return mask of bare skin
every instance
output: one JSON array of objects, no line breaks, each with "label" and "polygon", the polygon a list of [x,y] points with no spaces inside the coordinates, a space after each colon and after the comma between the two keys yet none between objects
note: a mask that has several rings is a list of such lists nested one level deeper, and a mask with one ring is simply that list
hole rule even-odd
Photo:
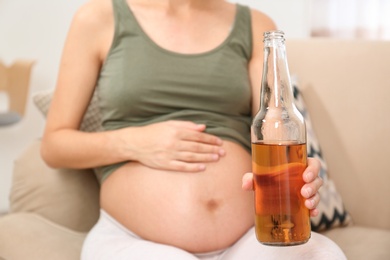
[{"label": "bare skin", "polygon": [[[41,150],[44,159],[51,167],[89,168],[124,161],[131,161],[112,173],[101,186],[101,207],[126,227],[145,239],[176,246],[192,252],[205,252],[226,248],[238,240],[253,224],[253,194],[247,191],[252,189],[252,173],[244,174],[251,171],[251,156],[241,145],[204,133],[206,126],[184,121],[171,121],[140,127],[129,127],[118,130],[96,133],[84,133],[77,130],[93,93],[100,69],[107,56],[115,32],[111,0],[92,0],[79,10],[73,20],[64,49],[57,86],[48,117]],[[164,49],[185,54],[202,53],[212,50],[222,43],[228,35],[235,16],[236,6],[222,0],[128,0],[129,5],[144,30],[155,43]],[[259,93],[263,58],[262,41],[264,31],[276,29],[274,23],[265,15],[257,11],[252,11],[253,45],[253,54],[249,65],[252,93]],[[319,201],[318,189],[323,183],[318,176],[319,164],[317,160],[311,159],[303,175],[305,184],[301,192],[312,215],[318,214],[316,207]],[[254,114],[259,106],[259,95],[254,94],[252,102]]]}]

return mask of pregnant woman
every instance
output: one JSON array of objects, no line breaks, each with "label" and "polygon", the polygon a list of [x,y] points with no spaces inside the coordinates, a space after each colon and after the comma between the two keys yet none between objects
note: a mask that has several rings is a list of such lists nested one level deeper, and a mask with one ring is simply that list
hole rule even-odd
[{"label": "pregnant woman", "polygon": [[[312,234],[311,240],[305,245],[286,248],[268,247],[257,243],[254,233],[254,205],[251,187],[250,125],[252,116],[258,110],[263,58],[262,33],[275,28],[274,23],[264,14],[241,5],[219,0],[91,0],[79,9],[73,20],[64,49],[56,89],[48,117],[42,145],[42,155],[47,164],[53,167],[82,168],[95,168],[101,175],[101,212],[99,221],[88,235],[83,247],[82,259],[266,259],[290,257],[321,259],[344,259],[342,252],[333,242],[318,234]],[[319,163],[312,158],[302,177],[306,183],[301,192],[312,215],[319,214],[315,208],[319,200],[318,190],[322,183],[318,175]],[[104,132],[86,133],[78,130],[84,114],[94,92],[97,91]]]}]

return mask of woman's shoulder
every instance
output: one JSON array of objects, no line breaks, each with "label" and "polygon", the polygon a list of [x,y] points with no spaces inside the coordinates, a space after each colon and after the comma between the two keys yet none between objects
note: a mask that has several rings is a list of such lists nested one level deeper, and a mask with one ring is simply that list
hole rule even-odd
[{"label": "woman's shoulder", "polygon": [[113,15],[112,0],[89,0],[89,1],[80,6],[75,13],[73,18],[73,22],[80,26],[82,26],[90,29],[95,27],[96,28],[104,29],[100,27],[107,25],[108,22],[113,22]]},{"label": "woman's shoulder", "polygon": [[260,11],[255,9],[251,9],[252,25],[253,31],[256,32],[261,32],[261,34],[265,31],[274,30],[276,29],[276,25],[272,18],[263,12]]},{"label": "woman's shoulder", "polygon": [[263,44],[262,44],[264,32],[274,30],[277,28],[275,22],[266,14],[265,13],[255,9],[251,9],[251,19],[253,46],[252,54],[252,58],[259,58],[259,62],[263,63],[262,62],[262,54],[263,50],[262,48]]}]

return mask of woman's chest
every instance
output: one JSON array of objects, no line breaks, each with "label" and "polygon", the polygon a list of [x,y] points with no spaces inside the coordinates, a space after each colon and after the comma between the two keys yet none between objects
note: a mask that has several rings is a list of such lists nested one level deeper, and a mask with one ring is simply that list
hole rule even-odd
[{"label": "woman's chest", "polygon": [[[247,65],[247,60],[233,52],[228,55],[204,55],[184,56],[171,53],[165,53],[161,51],[141,46],[137,49],[127,49],[111,55],[103,68],[98,84],[99,97],[103,113],[108,112],[118,119],[125,118],[143,119],[172,113],[182,110],[205,111],[220,114],[229,114],[233,116],[250,114],[251,92],[248,76]],[[146,54],[137,56],[137,52]]]}]

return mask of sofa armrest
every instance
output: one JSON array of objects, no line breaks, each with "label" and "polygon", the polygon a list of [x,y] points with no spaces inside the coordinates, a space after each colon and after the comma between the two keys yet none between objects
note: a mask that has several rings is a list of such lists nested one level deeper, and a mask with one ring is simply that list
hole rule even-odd
[{"label": "sofa armrest", "polygon": [[[343,95],[341,92],[348,92],[349,86],[344,86],[343,90],[333,90],[333,95],[331,90],[327,93],[322,92],[310,85],[305,90],[305,95],[310,99],[308,107],[313,110],[316,116],[314,123],[320,141],[322,145],[324,156],[328,164],[328,168],[330,177],[334,182],[337,189],[341,195],[347,211],[351,214],[354,224],[362,226],[390,229],[390,204],[388,199],[390,196],[390,172],[388,171],[386,150],[381,142],[390,143],[390,132],[383,135],[379,133],[385,129],[384,121],[377,123],[378,129],[365,128],[361,126],[361,121],[358,114],[350,115],[345,111],[345,107],[352,108],[359,105],[355,103],[357,99],[346,99],[343,104],[335,102],[325,102],[328,100],[335,100],[336,93]],[[355,129],[353,134],[346,130],[349,128]],[[361,98],[360,103],[368,102]],[[390,111],[389,105],[387,105],[387,111]],[[378,145],[373,145],[370,143],[378,143]],[[379,106],[373,104],[367,106]],[[355,142],[359,142],[358,146]],[[365,95],[361,93],[358,95]]]},{"label": "sofa armrest", "polygon": [[[386,229],[390,230],[390,204],[389,200],[390,196],[390,173],[388,174],[384,171],[361,172],[357,171],[350,171],[347,166],[339,165],[333,168],[341,169],[347,173],[340,174],[333,172],[332,177],[336,186],[343,198],[347,210],[350,212],[354,222],[357,225],[382,229]],[[337,164],[344,164],[342,161],[338,161]],[[349,165],[349,162],[344,163]]]},{"label": "sofa armrest", "polygon": [[76,231],[88,231],[97,221],[99,214],[99,185],[95,176],[92,170],[51,169],[45,164],[40,155],[40,140],[36,140],[17,158],[14,165],[14,169],[12,185],[10,196],[10,213],[23,212],[31,212],[36,213],[53,222]]}]

